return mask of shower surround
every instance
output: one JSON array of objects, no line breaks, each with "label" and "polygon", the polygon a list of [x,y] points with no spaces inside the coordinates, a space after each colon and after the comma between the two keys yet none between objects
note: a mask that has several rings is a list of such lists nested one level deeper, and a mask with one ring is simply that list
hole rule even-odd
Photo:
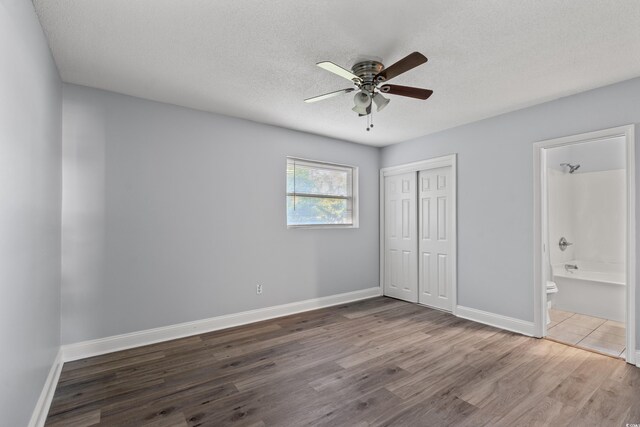
[{"label": "shower surround", "polygon": [[[549,234],[550,258],[554,280],[557,284],[559,291],[554,298],[554,306],[558,309],[623,322],[625,318],[625,289],[626,193],[625,170],[620,169],[569,174],[549,167],[548,174]],[[557,243],[563,237],[574,244],[562,251]],[[576,265],[578,270],[566,269],[566,264]]]}]

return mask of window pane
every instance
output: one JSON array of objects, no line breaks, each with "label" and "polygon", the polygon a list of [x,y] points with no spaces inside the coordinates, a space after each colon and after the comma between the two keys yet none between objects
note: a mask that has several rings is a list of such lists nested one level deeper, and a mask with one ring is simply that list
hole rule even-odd
[{"label": "window pane", "polygon": [[322,198],[293,196],[287,196],[287,209],[288,225],[307,225],[330,224],[352,224],[352,215],[349,209],[349,201],[345,199]]},{"label": "window pane", "polygon": [[298,164],[295,165],[295,176],[294,174],[294,163],[289,161],[287,169],[287,193],[293,193],[318,194],[322,195],[349,196],[349,173],[344,170],[325,169]]}]

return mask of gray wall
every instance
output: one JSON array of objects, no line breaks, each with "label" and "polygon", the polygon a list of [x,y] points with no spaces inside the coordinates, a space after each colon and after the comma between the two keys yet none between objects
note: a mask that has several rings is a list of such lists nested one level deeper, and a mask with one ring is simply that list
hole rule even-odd
[{"label": "gray wall", "polygon": [[[640,122],[640,78],[575,95],[384,148],[382,152],[382,165],[386,167],[452,153],[458,154],[458,304],[529,321],[533,321],[533,181],[532,144],[537,141]],[[638,317],[638,342],[640,342],[640,317]],[[636,142],[639,148],[640,132],[636,131]],[[636,186],[640,190],[640,169]],[[640,148],[635,155],[640,157]],[[640,305],[640,291],[637,296]]]},{"label": "gray wall", "polygon": [[61,172],[61,83],[39,23],[30,1],[1,1],[0,6],[0,292],[0,410],[2,417],[0,424],[8,426],[23,426],[27,424],[59,347],[60,324],[60,222]]},{"label": "gray wall", "polygon": [[[368,147],[79,86],[63,85],[63,242],[62,343],[81,341],[378,286],[378,189],[379,149]],[[287,155],[356,165],[360,167],[360,229],[287,230],[285,212],[285,172]],[[256,283],[263,283],[264,293],[256,296]]]}]

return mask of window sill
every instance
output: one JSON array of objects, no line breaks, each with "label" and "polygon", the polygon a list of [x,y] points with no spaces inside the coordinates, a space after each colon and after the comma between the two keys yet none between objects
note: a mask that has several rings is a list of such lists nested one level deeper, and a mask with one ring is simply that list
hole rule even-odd
[{"label": "window sill", "polygon": [[287,229],[356,229],[360,226],[356,224],[345,225],[335,224],[324,224],[322,225],[287,225]]}]

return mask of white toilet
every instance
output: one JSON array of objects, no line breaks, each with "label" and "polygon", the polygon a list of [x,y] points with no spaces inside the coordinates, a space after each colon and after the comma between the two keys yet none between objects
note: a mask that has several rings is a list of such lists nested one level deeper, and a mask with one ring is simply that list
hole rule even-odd
[{"label": "white toilet", "polygon": [[553,304],[553,294],[557,293],[558,292],[558,288],[555,282],[551,281],[547,281],[546,283],[547,305],[547,318],[546,322],[548,325],[551,321],[550,314],[550,309],[552,308]]}]

